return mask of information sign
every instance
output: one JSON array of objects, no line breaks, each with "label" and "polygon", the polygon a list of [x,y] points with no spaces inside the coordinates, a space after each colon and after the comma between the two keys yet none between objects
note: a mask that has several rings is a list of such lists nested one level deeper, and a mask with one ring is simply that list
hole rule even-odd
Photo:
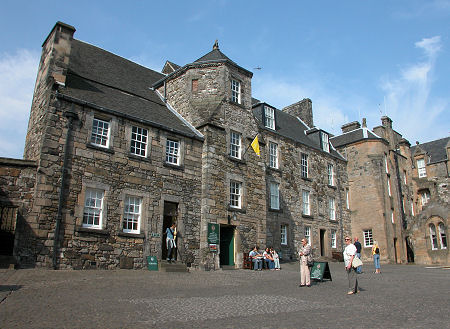
[{"label": "information sign", "polygon": [[331,274],[329,267],[328,262],[314,262],[313,266],[310,269],[310,278],[322,281],[325,279],[332,281]]},{"label": "information sign", "polygon": [[220,243],[220,224],[208,223],[208,237],[207,235],[208,244],[214,244],[216,245]]}]

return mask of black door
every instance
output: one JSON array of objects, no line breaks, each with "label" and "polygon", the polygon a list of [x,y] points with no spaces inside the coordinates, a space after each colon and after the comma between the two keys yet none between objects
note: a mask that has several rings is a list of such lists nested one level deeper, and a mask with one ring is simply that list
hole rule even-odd
[{"label": "black door", "polygon": [[231,266],[234,265],[234,226],[222,225],[220,227],[220,265],[227,265]]},{"label": "black door", "polygon": [[320,232],[320,253],[322,257],[324,256],[325,252],[325,230],[321,229]]}]

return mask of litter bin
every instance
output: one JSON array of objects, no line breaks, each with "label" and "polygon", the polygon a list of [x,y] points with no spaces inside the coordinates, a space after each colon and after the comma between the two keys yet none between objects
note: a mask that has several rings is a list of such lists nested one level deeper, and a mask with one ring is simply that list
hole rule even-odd
[{"label": "litter bin", "polygon": [[158,271],[158,261],[156,256],[147,256],[147,260],[148,270],[153,271]]}]

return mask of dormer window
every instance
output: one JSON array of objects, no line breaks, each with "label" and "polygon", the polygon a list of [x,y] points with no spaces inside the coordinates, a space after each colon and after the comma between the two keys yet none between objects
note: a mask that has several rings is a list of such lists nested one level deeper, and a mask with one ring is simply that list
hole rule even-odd
[{"label": "dormer window", "polygon": [[321,146],[322,150],[329,153],[330,152],[329,143],[329,137],[327,133],[323,132],[320,133],[321,139]]},{"label": "dormer window", "polygon": [[425,164],[425,160],[422,158],[423,159],[418,159],[417,162],[418,177],[420,178],[425,177],[427,176]]},{"label": "dormer window", "polygon": [[241,104],[241,86],[239,81],[232,79],[231,82],[231,100],[236,103]]},{"label": "dormer window", "polygon": [[275,129],[275,111],[273,108],[266,106],[264,106],[264,119],[265,117],[264,123],[265,127],[269,128],[270,129]]}]

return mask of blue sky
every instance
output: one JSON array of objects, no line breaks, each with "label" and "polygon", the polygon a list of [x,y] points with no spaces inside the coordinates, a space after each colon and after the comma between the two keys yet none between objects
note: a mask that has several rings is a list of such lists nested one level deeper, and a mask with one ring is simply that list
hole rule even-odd
[{"label": "blue sky", "polygon": [[92,44],[160,72],[167,59],[182,66],[193,61],[210,51],[217,38],[221,51],[238,64],[253,72],[252,95],[280,109],[304,98],[312,99],[315,125],[334,134],[339,134],[341,125],[366,117],[369,129],[381,124],[380,117],[386,114],[393,120],[394,128],[413,144],[417,141],[425,142],[449,136],[450,128],[450,0],[342,1],[234,1],[230,0],[184,1],[40,1],[2,0],[0,15],[0,126],[0,157],[22,158],[32,96],[42,43],[56,22],[61,21],[76,27],[75,38]]}]

